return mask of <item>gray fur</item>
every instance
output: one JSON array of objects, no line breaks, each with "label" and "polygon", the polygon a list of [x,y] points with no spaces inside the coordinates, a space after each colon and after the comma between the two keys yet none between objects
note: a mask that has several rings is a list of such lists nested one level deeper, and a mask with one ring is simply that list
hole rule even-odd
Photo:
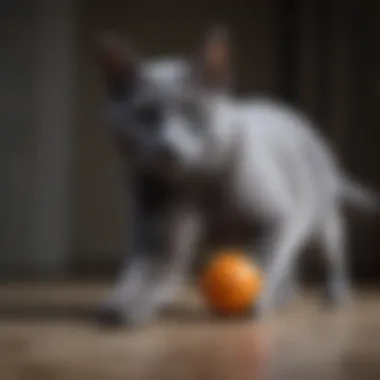
[{"label": "gray fur", "polygon": [[[192,61],[176,60],[139,62],[134,89],[115,99],[110,94],[107,117],[111,132],[117,138],[127,170],[133,198],[133,208],[129,225],[134,226],[131,242],[126,250],[127,263],[112,293],[106,300],[105,310],[115,312],[125,321],[135,324],[147,323],[166,304],[171,302],[185,280],[202,242],[210,242],[209,249],[216,247],[217,240],[210,241],[211,232],[216,231],[218,236],[234,235],[227,243],[243,247],[261,263],[267,279],[266,286],[259,303],[259,311],[263,314],[273,309],[281,294],[289,296],[296,288],[296,267],[299,254],[311,238],[318,238],[329,266],[328,291],[336,304],[349,296],[349,282],[344,245],[344,218],[340,209],[345,200],[359,206],[372,204],[365,190],[346,179],[327,145],[306,117],[291,109],[267,99],[249,99],[238,101],[228,92],[209,87],[195,73],[198,69]],[[264,227],[258,239],[253,239],[253,227],[258,224]]]}]

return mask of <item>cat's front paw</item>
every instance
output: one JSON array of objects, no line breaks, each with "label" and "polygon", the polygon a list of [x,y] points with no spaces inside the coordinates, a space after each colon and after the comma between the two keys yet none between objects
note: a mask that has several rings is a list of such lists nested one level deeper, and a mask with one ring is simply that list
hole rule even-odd
[{"label": "cat's front paw", "polygon": [[113,328],[117,328],[124,327],[130,329],[135,329],[143,327],[151,323],[154,318],[155,314],[151,311],[139,310],[140,309],[132,310],[127,310],[122,308],[106,306],[105,307],[101,307],[97,314],[97,319],[101,326],[106,327]]}]

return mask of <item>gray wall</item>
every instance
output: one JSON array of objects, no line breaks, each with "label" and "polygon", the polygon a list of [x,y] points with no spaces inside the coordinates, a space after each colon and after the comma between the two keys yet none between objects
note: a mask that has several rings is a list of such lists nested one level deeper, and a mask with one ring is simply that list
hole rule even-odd
[{"label": "gray wall", "polygon": [[1,147],[1,208],[0,270],[5,271],[24,262],[26,252],[30,249],[33,239],[31,228],[33,216],[33,195],[30,189],[34,182],[33,169],[35,154],[34,146],[36,139],[34,125],[30,125],[34,114],[33,102],[33,72],[34,68],[31,64],[31,57],[33,57],[34,27],[33,10],[31,6],[27,6],[23,9],[9,11],[10,18],[6,19],[2,17],[0,40],[1,48],[0,73],[1,133],[0,143]]},{"label": "gray wall", "polygon": [[1,78],[0,95],[3,108],[1,114],[1,222],[0,272],[4,274],[32,272],[41,273],[50,273],[59,271],[64,267],[69,249],[67,245],[68,226],[69,173],[70,135],[73,121],[72,116],[73,53],[72,44],[75,40],[73,33],[74,21],[71,1],[58,0],[54,1],[42,0],[37,2],[18,2],[15,6],[9,5],[1,16],[0,32],[1,38],[0,45],[1,53],[0,72]]}]

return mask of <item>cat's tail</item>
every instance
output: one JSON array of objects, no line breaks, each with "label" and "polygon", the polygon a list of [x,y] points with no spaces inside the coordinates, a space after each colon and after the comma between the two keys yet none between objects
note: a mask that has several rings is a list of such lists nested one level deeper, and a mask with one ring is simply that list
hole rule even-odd
[{"label": "cat's tail", "polygon": [[341,184],[341,193],[344,201],[350,206],[352,206],[360,210],[367,212],[375,213],[380,212],[380,199],[379,195],[375,192],[369,189],[357,182],[348,179],[344,179]]}]

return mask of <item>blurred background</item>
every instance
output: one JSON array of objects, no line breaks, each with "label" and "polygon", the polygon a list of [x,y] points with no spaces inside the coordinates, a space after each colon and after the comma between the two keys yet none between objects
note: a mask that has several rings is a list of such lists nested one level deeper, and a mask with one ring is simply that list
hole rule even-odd
[{"label": "blurred background", "polygon": [[[236,54],[235,70],[238,94],[252,93],[278,97],[304,110],[317,121],[334,146],[342,162],[351,173],[376,189],[380,189],[380,173],[377,166],[380,161],[380,116],[378,102],[380,94],[380,62],[378,46],[380,30],[375,2],[366,1],[320,0],[253,0],[249,2],[159,1],[38,0],[34,1],[8,0],[0,4],[0,84],[1,129],[0,142],[1,164],[0,208],[1,212],[0,259],[0,274],[2,278],[38,278],[113,273],[122,258],[122,247],[125,234],[123,200],[119,162],[101,120],[104,97],[95,56],[94,39],[100,30],[111,28],[121,33],[146,55],[189,54],[197,48],[208,27],[215,23],[225,23],[230,29]],[[352,234],[350,250],[353,273],[358,281],[372,281],[380,279],[379,224],[362,219],[350,222]]]},{"label": "blurred background", "polygon": [[[253,379],[252,373],[242,378],[242,356],[248,368],[257,368],[248,349],[262,346],[253,326],[192,323],[178,330],[179,322],[137,334],[103,334],[81,319],[62,322],[72,304],[76,311],[85,301],[93,307],[103,299],[102,291],[90,281],[79,286],[75,280],[113,278],[123,258],[123,244],[127,233],[120,163],[102,120],[104,94],[95,53],[95,38],[100,30],[114,29],[123,35],[146,56],[188,54],[197,49],[208,28],[217,22],[230,27],[236,58],[237,93],[273,96],[300,108],[314,118],[333,146],[348,172],[380,192],[380,71],[378,3],[367,0],[259,0],[224,2],[197,0],[188,1],[10,0],[1,0],[0,5],[0,278],[0,377],[5,380],[146,379]],[[281,380],[327,379],[358,380],[380,379],[380,308],[377,292],[363,292],[356,295],[356,306],[351,313],[323,314],[307,307],[308,299],[302,302],[302,312],[280,317],[262,327],[265,337],[278,343],[279,359],[272,360]],[[348,244],[352,272],[357,286],[380,281],[380,219],[356,216],[350,219]],[[320,266],[311,260],[305,267],[304,278],[312,280],[321,275]],[[31,285],[31,280],[49,280],[41,286]],[[229,361],[235,352],[235,368]]]}]

